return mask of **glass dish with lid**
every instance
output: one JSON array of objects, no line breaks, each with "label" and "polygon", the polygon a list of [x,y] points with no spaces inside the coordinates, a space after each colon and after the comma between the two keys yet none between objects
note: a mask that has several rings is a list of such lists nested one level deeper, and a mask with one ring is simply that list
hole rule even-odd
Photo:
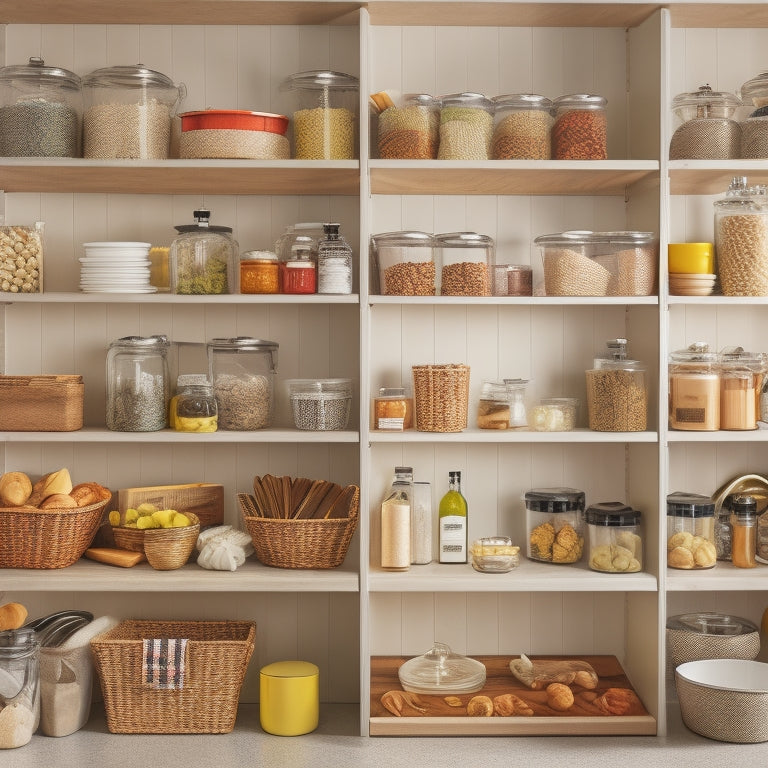
[{"label": "glass dish with lid", "polygon": [[453,652],[449,646],[436,641],[432,648],[424,654],[407,660],[398,668],[398,677],[404,690],[415,693],[428,694],[451,694],[476,692],[484,686],[486,679],[486,666],[481,662]]},{"label": "glass dish with lid", "polygon": [[488,573],[507,573],[519,565],[519,547],[512,544],[512,538],[504,536],[495,536],[478,539],[473,542],[470,551],[472,558],[472,567],[477,571]]}]

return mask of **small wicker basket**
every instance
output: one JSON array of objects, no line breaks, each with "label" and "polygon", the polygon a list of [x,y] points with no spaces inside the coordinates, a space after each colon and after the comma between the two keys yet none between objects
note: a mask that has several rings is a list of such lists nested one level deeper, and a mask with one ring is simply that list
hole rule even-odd
[{"label": "small wicker basket", "polygon": [[356,489],[349,503],[348,517],[323,519],[287,519],[262,517],[258,515],[253,497],[247,494],[237,494],[245,526],[251,536],[257,559],[265,565],[291,569],[328,569],[337,567],[343,563],[357,523],[359,504],[359,489]]},{"label": "small wicker basket", "polygon": [[[256,624],[244,621],[154,621],[126,620],[90,641],[95,664],[100,677],[108,728],[111,733],[229,733],[234,729],[240,691],[255,644]],[[187,639],[183,688],[159,689],[148,684],[143,673],[144,639]]]},{"label": "small wicker basket", "polygon": [[178,528],[169,528],[143,529],[116,527],[112,529],[115,545],[120,548],[135,552],[141,552],[145,554],[150,565],[157,570],[171,570],[179,568],[187,562],[194,549],[200,530],[200,521],[195,514],[188,512],[182,513],[192,521],[191,525]]},{"label": "small wicker basket", "polygon": [[100,524],[103,510],[111,497],[84,507],[60,509],[8,508],[0,509],[0,526],[2,530],[0,537],[0,568],[57,569],[72,565],[81,557],[92,541]]},{"label": "small wicker basket", "polygon": [[459,432],[467,427],[470,367],[462,364],[448,364],[446,365],[418,365],[412,367],[416,430],[428,432]]},{"label": "small wicker basket", "polygon": [[7,431],[77,431],[83,427],[84,386],[82,377],[78,375],[51,375],[19,376],[1,375],[0,380],[0,429]]}]

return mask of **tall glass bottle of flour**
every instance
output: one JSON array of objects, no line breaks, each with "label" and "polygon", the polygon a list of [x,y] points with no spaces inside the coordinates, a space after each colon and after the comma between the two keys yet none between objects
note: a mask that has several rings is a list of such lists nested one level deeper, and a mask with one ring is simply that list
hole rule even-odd
[{"label": "tall glass bottle of flour", "polygon": [[413,467],[396,467],[394,480],[390,490],[381,506],[381,566],[383,570],[398,571],[407,571],[411,563],[411,514],[413,479]]},{"label": "tall glass bottle of flour", "polygon": [[439,505],[439,563],[468,563],[468,531],[467,527],[468,517],[468,508],[467,503],[461,492],[461,471],[449,471],[449,490],[442,498]]}]

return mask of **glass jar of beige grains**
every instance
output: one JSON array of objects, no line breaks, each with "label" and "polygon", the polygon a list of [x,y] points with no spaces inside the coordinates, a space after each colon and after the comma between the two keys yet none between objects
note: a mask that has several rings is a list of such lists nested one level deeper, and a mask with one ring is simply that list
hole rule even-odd
[{"label": "glass jar of beige grains", "polygon": [[545,160],[551,158],[551,148],[550,135],[552,124],[552,101],[546,97],[534,94],[511,94],[494,97],[494,128],[491,155],[492,159],[538,159]]},{"label": "glass jar of beige grains", "polygon": [[356,138],[358,79],[350,74],[332,71],[312,70],[291,75],[283,83],[280,89],[293,93],[296,106],[293,115],[294,158],[310,160],[322,159],[331,160],[355,159],[356,155]]},{"label": "glass jar of beige grains", "polygon": [[449,160],[486,160],[491,158],[491,141],[493,133],[493,118],[494,106],[493,101],[478,93],[459,93],[442,97],[441,102],[438,159]]},{"label": "glass jar of beige grains", "polygon": [[492,296],[492,269],[495,258],[494,240],[490,237],[472,232],[441,233],[435,236],[439,266],[437,280],[440,295],[457,296]]},{"label": "glass jar of beige grains", "polygon": [[378,116],[377,138],[379,157],[383,159],[436,159],[438,151],[440,115],[440,101],[428,94],[405,94],[400,103],[386,108]]},{"label": "glass jar of beige grains", "polygon": [[429,233],[414,231],[402,231],[375,235],[371,238],[374,257],[377,266],[380,295],[417,296],[435,296],[435,284],[436,280],[434,255],[435,243],[433,236]]}]

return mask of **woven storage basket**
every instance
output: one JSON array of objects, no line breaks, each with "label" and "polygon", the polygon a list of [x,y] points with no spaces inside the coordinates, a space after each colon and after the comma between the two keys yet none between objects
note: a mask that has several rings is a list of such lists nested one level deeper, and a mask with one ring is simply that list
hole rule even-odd
[{"label": "woven storage basket", "polygon": [[200,525],[198,517],[191,512],[182,513],[191,520],[192,525],[181,528],[140,529],[116,527],[112,529],[116,546],[122,549],[144,553],[150,565],[157,570],[171,570],[181,567],[188,561],[199,535]]},{"label": "woven storage basket", "polygon": [[[229,733],[234,729],[240,691],[255,644],[256,624],[243,621],[156,621],[126,620],[90,641],[95,664],[100,677],[108,728],[111,733]],[[187,638],[184,687],[158,690],[145,681],[143,673],[144,639],[162,639]]]},{"label": "woven storage basket", "polygon": [[357,523],[359,504],[359,489],[357,489],[349,502],[349,515],[345,518],[313,519],[290,519],[268,518],[258,516],[253,497],[247,494],[238,494],[243,520],[252,539],[256,556],[263,564],[274,567],[294,569],[328,569],[338,567],[344,560]]},{"label": "woven storage basket", "polygon": [[83,425],[84,384],[80,375],[57,375],[13,376],[5,375],[0,377],[0,430],[9,431],[75,431],[81,429]]},{"label": "woven storage basket", "polygon": [[459,432],[467,427],[470,367],[462,364],[449,364],[447,365],[426,365],[412,366],[413,380],[415,424],[417,430],[428,432]]},{"label": "woven storage basket", "polygon": [[101,521],[102,511],[109,501],[109,498],[88,506],[77,508],[38,510],[40,509],[14,508],[0,509],[0,568],[53,569],[67,567],[78,560],[91,543]]}]

